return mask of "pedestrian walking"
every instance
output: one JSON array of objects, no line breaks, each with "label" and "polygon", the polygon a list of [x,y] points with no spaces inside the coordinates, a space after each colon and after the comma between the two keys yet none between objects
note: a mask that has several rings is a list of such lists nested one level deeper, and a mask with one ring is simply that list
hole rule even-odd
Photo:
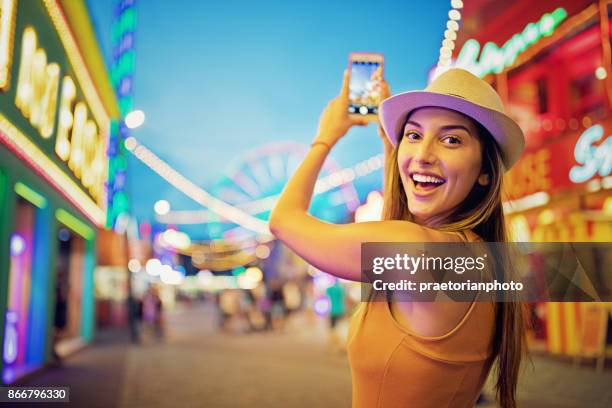
[{"label": "pedestrian walking", "polygon": [[143,300],[143,315],[145,320],[151,328],[154,335],[157,339],[162,339],[164,332],[163,323],[164,325],[163,304],[157,287],[151,285],[146,293]]}]

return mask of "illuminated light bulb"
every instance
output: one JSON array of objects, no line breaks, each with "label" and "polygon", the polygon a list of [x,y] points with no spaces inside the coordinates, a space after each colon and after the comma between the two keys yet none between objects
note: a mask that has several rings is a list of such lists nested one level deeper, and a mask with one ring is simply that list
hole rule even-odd
[{"label": "illuminated light bulb", "polygon": [[342,179],[341,175],[337,173],[334,173],[330,175],[330,185],[334,187],[336,187],[342,184]]},{"label": "illuminated light bulb", "polygon": [[57,146],[57,151],[58,155],[62,158],[67,158],[69,153],[70,146],[68,142],[65,140],[59,140]]},{"label": "illuminated light bulb", "polygon": [[255,249],[255,254],[257,258],[262,259],[266,259],[268,258],[270,254],[270,250],[268,246],[266,245],[258,245]]},{"label": "illuminated light bulb", "polygon": [[451,50],[452,50],[455,48],[455,44],[454,41],[449,39],[446,39],[442,41],[442,43],[443,47],[447,48]]},{"label": "illuminated light bulb", "polygon": [[170,285],[180,285],[184,279],[184,275],[178,271],[173,269],[168,265],[163,265],[160,271],[160,280],[164,283]]},{"label": "illuminated light bulb", "polygon": [[356,175],[355,176],[355,171],[351,168],[346,168],[341,171],[343,182],[344,183],[348,183],[354,180]]},{"label": "illuminated light bulb", "polygon": [[125,118],[125,123],[128,128],[133,129],[140,127],[144,122],[145,120],[145,115],[143,111],[141,110],[135,110],[128,113]]},{"label": "illuminated light bulb", "polygon": [[124,145],[127,150],[132,151],[136,148],[137,144],[137,142],[135,138],[131,136],[128,136],[124,141]]},{"label": "illuminated light bulb", "polygon": [[538,217],[539,223],[543,225],[547,225],[553,223],[555,219],[555,215],[553,211],[550,209],[546,209],[541,212]]},{"label": "illuminated light bulb", "polygon": [[375,156],[368,159],[368,165],[369,163],[371,169],[374,170],[378,169],[378,168],[382,167],[383,163],[382,157],[379,155],[380,156]]},{"label": "illuminated light bulb", "polygon": [[260,268],[254,266],[247,268],[245,274],[248,278],[254,282],[259,282],[263,280],[263,273]]},{"label": "illuminated light bulb", "polygon": [[72,125],[73,117],[71,112],[67,109],[62,109],[61,113],[60,114],[60,123],[62,127],[68,128]]},{"label": "illuminated light bulb", "polygon": [[330,308],[330,304],[328,299],[326,297],[324,298],[320,298],[315,301],[313,307],[314,310],[318,315],[323,316],[327,314]]},{"label": "illuminated light bulb", "polygon": [[130,259],[130,260],[128,263],[128,270],[133,273],[136,273],[140,271],[141,267],[140,261],[137,259]]},{"label": "illuminated light bulb", "polygon": [[529,225],[527,219],[524,215],[518,215],[511,219],[511,232],[513,239],[513,241],[518,242],[530,242],[530,232]]},{"label": "illuminated light bulb", "polygon": [[571,118],[568,122],[569,128],[573,130],[575,130],[579,128],[579,121],[575,118]]},{"label": "illuminated light bulb", "polygon": [[448,29],[444,31],[444,38],[447,39],[455,41],[457,37],[456,31]]},{"label": "illuminated light bulb", "polygon": [[80,149],[74,149],[71,157],[74,164],[78,167],[82,161],[83,157],[82,150]]},{"label": "illuminated light bulb", "polygon": [[151,276],[155,276],[159,275],[162,265],[158,258],[152,258],[147,261],[145,265],[146,272]]},{"label": "illuminated light bulb", "polygon": [[197,275],[198,282],[203,286],[209,286],[213,283],[214,279],[214,275],[212,274],[210,270],[200,270]]},{"label": "illuminated light bulb", "polygon": [[566,127],[566,123],[563,119],[559,118],[555,120],[555,124],[558,130],[564,130]]},{"label": "illuminated light bulb", "polygon": [[446,57],[450,58],[452,56],[452,52],[451,50],[447,48],[444,48],[440,50],[440,55]]},{"label": "illuminated light bulb", "polygon": [[257,287],[257,282],[256,282],[251,279],[245,274],[242,274],[238,276],[236,280],[237,280],[238,286],[240,289],[249,290],[253,289]]},{"label": "illuminated light bulb", "polygon": [[457,21],[451,20],[447,22],[447,28],[450,30],[454,31],[458,31],[459,27]]},{"label": "illuminated light bulb", "polygon": [[183,232],[169,229],[162,233],[162,238],[163,244],[166,244],[171,247],[175,249],[180,249],[184,250],[189,248],[191,245],[191,240],[187,234]]},{"label": "illuminated light bulb", "polygon": [[612,215],[612,197],[608,197],[604,202],[603,207],[603,212],[608,215]]},{"label": "illuminated light bulb", "polygon": [[606,70],[602,65],[595,70],[595,75],[597,79],[602,80],[606,79],[607,75],[607,71]]},{"label": "illuminated light bulb", "polygon": [[17,359],[18,353],[18,349],[19,337],[16,325],[18,321],[18,316],[16,311],[7,310],[6,315],[6,322],[3,355],[3,359],[6,364],[12,364]]},{"label": "illuminated light bulb", "polygon": [[26,243],[25,239],[19,234],[15,233],[11,235],[10,242],[10,252],[12,256],[19,256],[25,251],[26,247]]},{"label": "illuminated light bulb", "polygon": [[452,9],[454,10],[450,10],[448,14],[449,18],[454,21],[457,21],[461,19],[461,14],[458,10]]},{"label": "illuminated light bulb", "polygon": [[154,205],[154,211],[159,215],[165,215],[169,213],[170,211],[170,206],[169,201],[161,199],[163,200],[158,200]]},{"label": "illuminated light bulb", "polygon": [[461,0],[451,0],[451,6],[455,9],[462,9],[463,7],[463,1]]},{"label": "illuminated light bulb", "polygon": [[590,117],[589,116],[585,116],[584,118],[583,116],[582,123],[585,128],[586,128],[590,127],[592,125],[592,121]]}]

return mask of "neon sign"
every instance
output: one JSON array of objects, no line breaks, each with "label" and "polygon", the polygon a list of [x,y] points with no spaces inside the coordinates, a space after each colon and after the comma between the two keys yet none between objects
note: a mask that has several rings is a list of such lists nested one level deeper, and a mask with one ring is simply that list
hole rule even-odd
[{"label": "neon sign", "polygon": [[479,61],[480,44],[477,40],[473,39],[466,41],[458,55],[455,66],[463,68],[482,78],[490,73],[498,73],[503,71],[507,67],[512,65],[516,59],[526,48],[540,40],[543,37],[550,36],[561,22],[565,20],[567,16],[567,11],[563,8],[558,8],[552,12],[544,14],[539,21],[530,23],[526,25],[523,31],[514,35],[500,48],[494,42],[488,42],[483,46],[481,55]]},{"label": "neon sign", "polygon": [[593,145],[604,137],[604,128],[600,125],[595,125],[584,131],[577,141],[574,151],[575,160],[581,165],[570,168],[569,178],[573,183],[581,183],[587,181],[598,173],[602,177],[608,176],[612,171],[612,135],[608,136],[606,140],[597,146]]},{"label": "neon sign", "polygon": [[13,35],[15,12],[15,0],[4,0],[0,5],[0,90],[4,91],[8,88],[9,82],[10,65],[12,54],[12,43],[11,39]]},{"label": "neon sign", "polygon": [[32,27],[26,27],[23,33],[21,56],[21,61],[18,78],[15,103],[22,113],[39,132],[44,139],[49,138],[52,134],[55,122],[55,115],[60,69],[58,63],[48,63],[46,53],[43,49],[38,47],[36,33]]},{"label": "neon sign", "polygon": [[[47,52],[39,46],[37,34],[33,27],[27,26],[23,31],[19,70],[16,83],[15,105],[43,139],[50,139],[53,135],[53,130],[57,127],[54,150],[59,158],[66,163],[71,172],[81,183],[100,207],[104,207],[104,183],[106,179],[106,140],[100,132],[97,122],[90,118],[88,105],[77,97],[77,87],[70,75],[60,76],[61,67],[59,63],[48,61]],[[5,50],[7,37],[10,32],[9,27],[3,25],[0,29],[0,56],[5,54],[9,56],[4,62],[0,57],[0,63],[5,63],[6,67],[0,65],[0,72],[3,67],[10,70],[12,60]]]}]

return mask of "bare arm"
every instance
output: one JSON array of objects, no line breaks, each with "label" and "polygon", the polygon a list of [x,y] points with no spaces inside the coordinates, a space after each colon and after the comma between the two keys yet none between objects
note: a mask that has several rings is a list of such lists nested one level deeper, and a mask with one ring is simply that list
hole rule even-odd
[{"label": "bare arm", "polygon": [[[383,144],[384,160],[383,173],[383,177],[382,181],[383,191],[386,187],[386,176],[388,173],[388,168],[391,164],[391,159],[394,147],[391,143],[387,137],[381,124],[379,122],[378,129],[378,134]],[[388,84],[382,75],[382,69],[380,68],[374,73],[373,79],[378,82],[378,86],[380,90],[380,100],[382,101],[386,99],[391,96],[390,88]]]},{"label": "bare arm", "polygon": [[361,242],[418,242],[456,240],[454,235],[440,232],[405,221],[389,221],[342,224],[333,224],[322,221],[307,213],[313,193],[315,182],[329,151],[351,126],[366,124],[363,120],[350,118],[347,112],[348,102],[348,74],[345,73],[341,94],[329,104],[322,115],[315,142],[303,161],[287,184],[270,216],[270,228],[273,234],[309,263],[324,271],[345,279],[354,280],[361,280]]}]

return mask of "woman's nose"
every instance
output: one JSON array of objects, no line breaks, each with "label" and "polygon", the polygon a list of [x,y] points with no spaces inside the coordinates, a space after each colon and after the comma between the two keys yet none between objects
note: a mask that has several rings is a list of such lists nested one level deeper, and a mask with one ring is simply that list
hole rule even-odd
[{"label": "woman's nose", "polygon": [[416,152],[413,159],[420,163],[427,164],[433,164],[436,160],[436,156],[434,143],[432,143],[432,138],[428,138],[417,144]]}]

